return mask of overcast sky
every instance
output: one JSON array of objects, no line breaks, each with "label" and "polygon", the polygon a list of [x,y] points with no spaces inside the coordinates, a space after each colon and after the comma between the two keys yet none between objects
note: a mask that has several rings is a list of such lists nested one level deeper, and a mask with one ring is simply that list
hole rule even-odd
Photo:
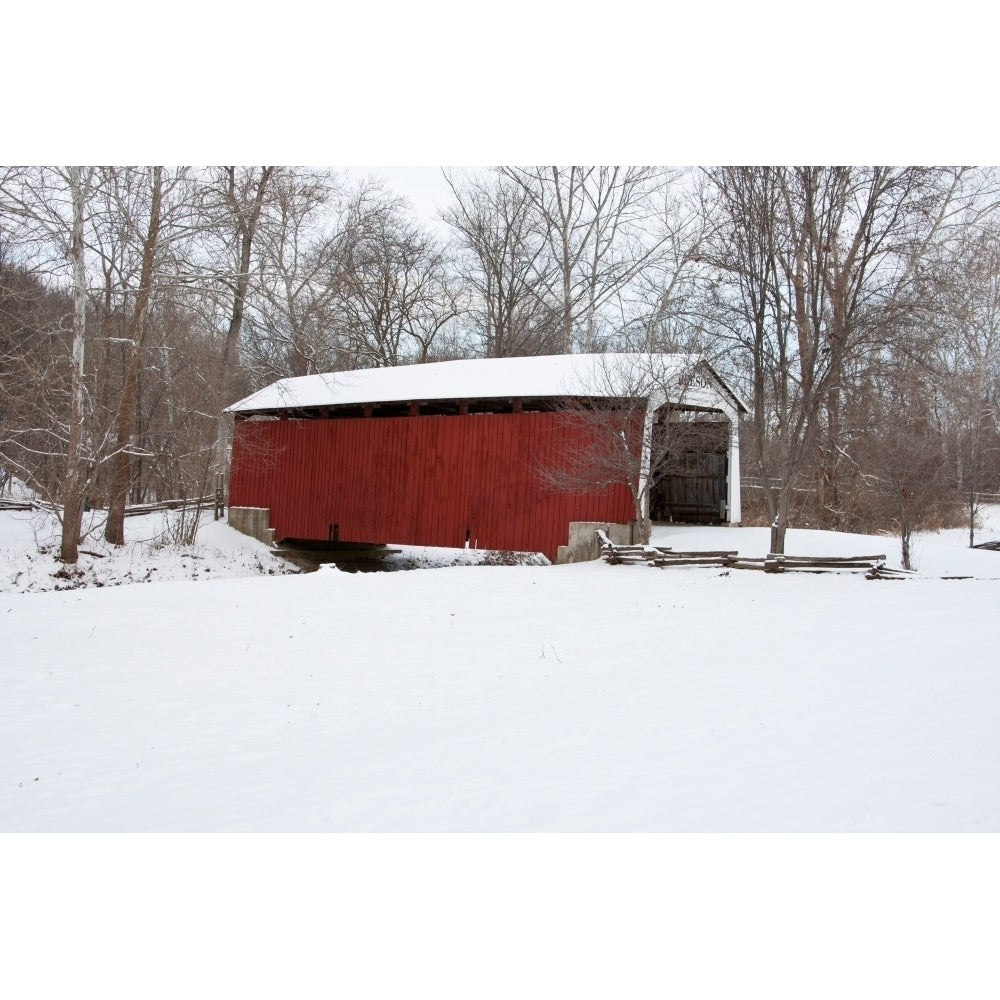
[{"label": "overcast sky", "polygon": [[[425,224],[438,225],[438,210],[448,202],[450,193],[440,166],[353,166],[344,168],[356,176],[378,175],[384,178],[390,190],[409,199],[413,205],[418,216]],[[482,167],[461,166],[456,169],[472,172],[483,169]]]},{"label": "overcast sky", "polygon": [[409,199],[421,218],[432,219],[437,213],[438,207],[444,204],[448,193],[446,184],[442,175],[441,167],[435,166],[352,166],[345,169],[355,176],[378,175],[384,178],[388,186],[392,191]]}]

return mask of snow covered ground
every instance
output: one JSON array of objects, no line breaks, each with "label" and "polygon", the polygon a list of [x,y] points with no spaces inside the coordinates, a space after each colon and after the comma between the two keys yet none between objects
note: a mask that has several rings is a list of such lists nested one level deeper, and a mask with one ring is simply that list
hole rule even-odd
[{"label": "snow covered ground", "polygon": [[[654,569],[644,566],[461,566],[396,573],[350,574],[329,568],[303,575],[221,522],[204,525],[197,548],[182,553],[164,543],[170,532],[154,514],[125,522],[131,544],[112,554],[91,537],[81,564],[89,587],[54,576],[54,557],[33,552],[49,529],[31,514],[0,511],[0,831],[1000,831],[1000,622],[1000,553],[967,550],[964,531],[921,536],[916,548],[921,577],[903,581],[867,581],[860,575],[782,575],[700,568]],[[659,527],[653,541],[679,548],[734,548],[749,556],[767,552],[767,529]],[[898,540],[791,530],[789,554],[887,554],[898,567]],[[979,538],[1000,537],[1000,511],[991,510]]]},{"label": "snow covered ground", "polygon": [[225,521],[214,521],[211,512],[203,512],[196,545],[181,548],[172,543],[183,526],[179,512],[161,512],[128,517],[125,522],[126,546],[114,547],[105,542],[102,534],[107,512],[91,512],[85,515],[84,535],[77,567],[63,568],[55,559],[60,549],[59,524],[44,510],[27,511],[0,511],[0,592],[33,592],[180,580],[216,579],[281,574],[297,571],[295,567],[275,555],[268,547],[229,528]]}]

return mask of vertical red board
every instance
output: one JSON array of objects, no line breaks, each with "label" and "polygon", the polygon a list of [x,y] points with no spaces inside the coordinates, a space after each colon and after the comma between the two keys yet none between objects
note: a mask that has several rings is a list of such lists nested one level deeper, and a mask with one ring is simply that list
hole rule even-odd
[{"label": "vertical red board", "polygon": [[231,506],[267,507],[276,537],[327,540],[334,525],[340,541],[463,547],[469,532],[469,544],[480,548],[538,551],[555,560],[557,547],[567,542],[570,520],[626,522],[635,517],[630,492],[624,483],[577,495],[554,491],[539,477],[538,464],[548,462],[581,431],[567,426],[555,412],[296,420],[236,421],[229,497]]}]

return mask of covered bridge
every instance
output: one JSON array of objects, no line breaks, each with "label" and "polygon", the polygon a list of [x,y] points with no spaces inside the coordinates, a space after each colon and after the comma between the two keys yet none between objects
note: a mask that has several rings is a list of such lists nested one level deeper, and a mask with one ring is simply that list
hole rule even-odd
[{"label": "covered bridge", "polygon": [[[228,408],[235,418],[229,500],[230,508],[264,508],[277,540],[308,540],[539,551],[555,561],[573,522],[634,523],[638,516],[719,523],[740,521],[738,416],[746,407],[701,357],[688,355],[600,354],[457,361],[282,379]],[[696,438],[671,437],[672,464],[666,475],[657,474],[657,439],[679,423],[702,430]],[[588,476],[585,456],[607,449],[609,439],[622,442],[623,456],[608,458]],[[566,474],[569,455],[577,464],[576,475]]]}]

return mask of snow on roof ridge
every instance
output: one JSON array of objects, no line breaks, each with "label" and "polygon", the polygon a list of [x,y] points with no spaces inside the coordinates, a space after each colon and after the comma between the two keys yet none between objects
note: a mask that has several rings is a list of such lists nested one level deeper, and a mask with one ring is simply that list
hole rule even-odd
[{"label": "snow on roof ridge", "polygon": [[628,381],[629,373],[641,372],[652,365],[664,365],[664,371],[698,364],[704,360],[701,354],[609,353],[560,355],[489,359],[466,359],[402,366],[327,373],[279,380],[227,408],[227,412],[243,412],[263,410],[421,400],[475,398],[501,398],[582,395],[610,396],[618,394],[613,388],[616,374]]}]

